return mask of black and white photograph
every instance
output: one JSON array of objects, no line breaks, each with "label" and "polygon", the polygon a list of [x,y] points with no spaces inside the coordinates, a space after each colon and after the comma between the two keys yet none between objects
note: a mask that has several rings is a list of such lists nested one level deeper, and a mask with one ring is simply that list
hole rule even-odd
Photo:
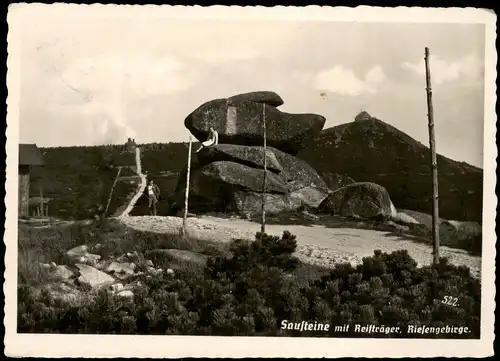
[{"label": "black and white photograph", "polygon": [[496,192],[496,86],[495,13],[486,9],[269,7],[30,4],[12,4],[8,10],[6,219],[5,224],[5,353],[13,357],[230,357],[255,356],[312,357],[493,356]]}]

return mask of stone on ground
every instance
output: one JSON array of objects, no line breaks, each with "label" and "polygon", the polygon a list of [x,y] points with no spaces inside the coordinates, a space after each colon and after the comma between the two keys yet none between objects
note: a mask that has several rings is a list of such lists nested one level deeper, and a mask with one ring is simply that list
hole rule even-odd
[{"label": "stone on ground", "polygon": [[137,266],[133,263],[123,263],[117,262],[113,261],[115,262],[111,262],[105,270],[105,272],[110,273],[121,279],[127,278],[133,275],[134,275],[134,271],[136,267]]},{"label": "stone on ground", "polygon": [[[162,260],[171,260],[179,262],[183,262],[188,261],[193,262],[202,266],[206,265],[207,258],[205,255],[192,251],[187,250],[171,249],[157,249],[146,252],[147,256],[155,260],[155,263],[158,263]],[[167,269],[167,274],[173,273]]]},{"label": "stone on ground", "polygon": [[369,182],[359,182],[341,188],[333,192],[320,204],[318,208],[320,212],[342,216],[368,219],[392,217],[396,214],[395,208],[386,189],[380,185]]},{"label": "stone on ground", "polygon": [[98,289],[103,288],[109,286],[115,282],[114,278],[103,272],[91,266],[86,265],[77,263],[76,266],[79,270],[80,274],[78,281],[83,284],[87,284],[94,289]]}]

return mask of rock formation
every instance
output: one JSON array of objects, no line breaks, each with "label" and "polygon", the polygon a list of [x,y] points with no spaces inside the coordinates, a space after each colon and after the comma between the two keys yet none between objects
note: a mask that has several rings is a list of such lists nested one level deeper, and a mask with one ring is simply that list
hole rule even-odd
[{"label": "rock formation", "polygon": [[229,98],[212,100],[203,104],[185,118],[185,125],[196,138],[201,141],[206,140],[210,127],[214,127],[219,133],[219,142],[246,146],[255,145],[259,146],[263,144],[262,124],[264,112],[266,116],[266,136],[268,145],[290,154],[295,155],[316,137],[323,128],[326,120],[323,116],[315,114],[291,114],[280,111],[275,107],[283,103],[280,97],[272,92],[255,92],[237,95]]},{"label": "rock formation", "polygon": [[[266,154],[266,183],[265,196],[266,212],[275,214],[296,209],[303,205],[316,208],[330,191],[327,185],[312,167],[294,155],[316,137],[324,126],[325,118],[315,114],[290,114],[279,111],[276,107],[284,103],[281,97],[273,92],[254,92],[236,95],[226,99],[216,99],[203,104],[186,118],[185,125],[198,140],[204,141],[210,127],[218,131],[220,144],[203,149],[192,162],[190,182],[189,208],[195,211],[213,211],[234,212],[247,216],[254,216],[261,213],[264,172],[263,129],[262,123],[265,106],[267,147]],[[186,182],[186,169],[181,174],[175,192],[175,202],[179,205],[183,205]]]},{"label": "rock formation", "polygon": [[390,198],[389,194],[385,188],[377,184],[369,182],[358,182],[338,189],[327,196],[318,207],[321,212],[348,217],[371,219],[383,219],[390,218],[396,215],[396,210]]}]

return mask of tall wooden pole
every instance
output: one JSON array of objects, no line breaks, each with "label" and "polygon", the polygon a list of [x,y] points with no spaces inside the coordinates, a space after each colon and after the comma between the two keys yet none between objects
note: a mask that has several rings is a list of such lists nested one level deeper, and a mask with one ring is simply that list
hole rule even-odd
[{"label": "tall wooden pole", "polygon": [[438,175],[437,162],[435,138],[433,111],[432,99],[431,78],[429,64],[429,48],[425,47],[425,54],[426,78],[426,83],[428,114],[429,140],[431,153],[432,186],[433,199],[433,210],[432,214],[433,220],[432,224],[433,244],[433,260],[434,264],[439,264],[439,216]]},{"label": "tall wooden pole", "polygon": [[192,139],[190,135],[189,139],[188,156],[186,183],[185,198],[184,211],[183,224],[183,228],[182,230],[184,235],[186,235],[187,216],[188,214],[188,199],[189,195],[190,179],[191,158],[192,146]]},{"label": "tall wooden pole", "polygon": [[43,191],[41,187],[40,190],[40,199],[39,208],[41,211],[41,215],[44,216],[45,216],[44,209],[43,195]]},{"label": "tall wooden pole", "polygon": [[263,180],[262,199],[262,203],[261,208],[262,206],[261,215],[262,213],[261,226],[261,233],[265,234],[265,209],[266,191],[267,173],[266,138],[266,123],[265,104],[263,104],[263,155],[264,169]]}]

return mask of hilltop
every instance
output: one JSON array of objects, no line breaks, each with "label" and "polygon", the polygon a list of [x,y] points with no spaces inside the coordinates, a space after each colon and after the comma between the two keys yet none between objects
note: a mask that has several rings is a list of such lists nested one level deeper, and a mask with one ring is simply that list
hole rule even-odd
[{"label": "hilltop", "polygon": [[[358,182],[369,181],[382,185],[388,190],[395,207],[428,213],[432,212],[432,189],[430,163],[430,149],[405,133],[381,120],[370,116],[366,112],[361,114],[352,122],[324,129],[312,144],[299,153],[298,157],[306,161],[324,177],[330,174],[339,174],[348,176]],[[440,216],[450,219],[482,222],[482,192],[483,170],[463,162],[455,161],[438,154],[439,189],[440,203]]]},{"label": "hilltop", "polygon": [[117,145],[95,146],[51,147],[41,148],[45,164],[43,167],[33,167],[31,175],[30,197],[39,196],[42,189],[44,198],[50,198],[49,207],[49,216],[64,219],[87,219],[102,215],[106,207],[111,189],[118,173],[118,167],[121,167],[120,176],[116,184],[109,206],[107,216],[115,214],[124,203],[135,193],[139,179],[136,173],[134,154],[124,151],[123,146]]}]

